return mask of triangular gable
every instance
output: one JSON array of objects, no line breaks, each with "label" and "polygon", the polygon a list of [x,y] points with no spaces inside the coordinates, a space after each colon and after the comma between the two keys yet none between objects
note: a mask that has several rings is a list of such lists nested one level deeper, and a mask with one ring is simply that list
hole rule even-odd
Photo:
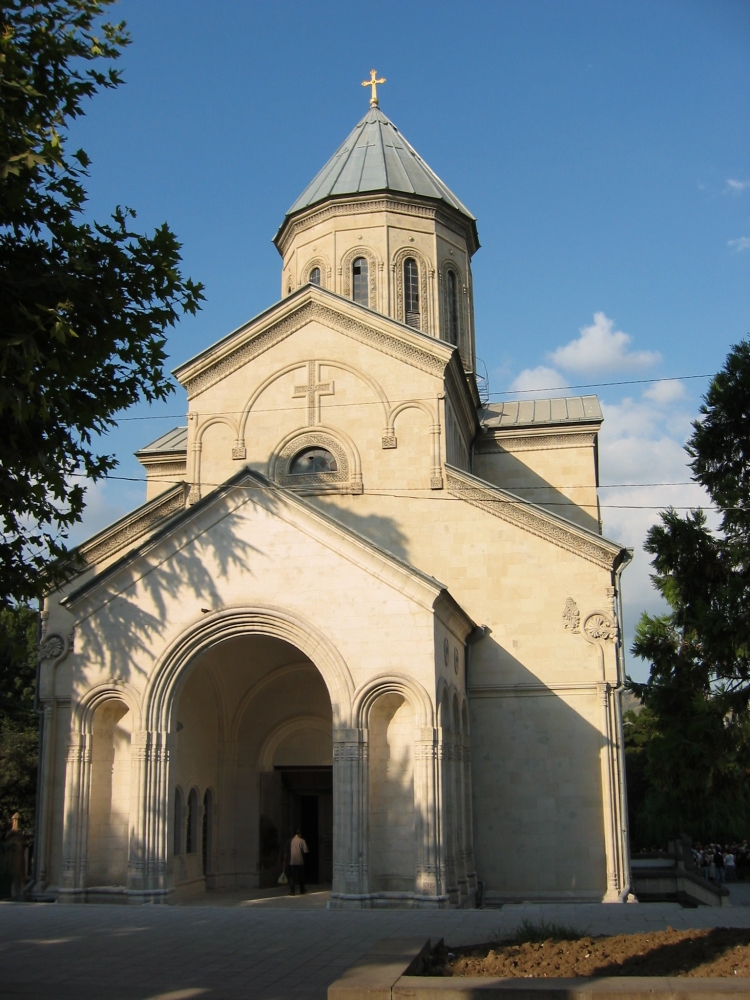
[{"label": "triangular gable", "polygon": [[[150,565],[144,569],[143,576],[150,571],[150,566],[154,561],[159,565],[170,557],[169,540],[183,529],[187,536],[181,547],[185,547],[206,530],[205,514],[216,513],[214,525],[249,503],[257,503],[378,579],[423,607],[433,609],[438,599],[450,605],[469,631],[475,625],[449,594],[445,585],[381,548],[371,541],[327,515],[300,496],[282,488],[258,473],[243,469],[240,473],[193,506],[184,510],[159,527],[150,537],[134,547],[121,558],[65,597],[61,603],[71,610],[80,602],[92,598],[98,589],[115,585],[118,575],[127,572],[140,557],[149,557]],[[193,524],[196,531],[191,540],[190,529]],[[128,579],[128,587],[133,583],[132,574]]]},{"label": "triangular gable", "polygon": [[173,374],[186,389],[189,399],[208,388],[309,323],[316,320],[332,329],[430,374],[443,378],[447,367],[453,363],[460,375],[456,380],[468,398],[469,392],[463,375],[457,348],[399,322],[317,286],[307,285],[262,313],[198,355],[174,369]]}]

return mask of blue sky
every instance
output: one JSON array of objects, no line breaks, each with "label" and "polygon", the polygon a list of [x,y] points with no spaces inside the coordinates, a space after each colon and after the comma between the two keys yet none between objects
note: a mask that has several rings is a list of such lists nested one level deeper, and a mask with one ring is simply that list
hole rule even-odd
[{"label": "blue sky", "polygon": [[[261,3],[233,0],[122,0],[112,16],[126,20],[134,42],[119,62],[127,85],[91,100],[70,138],[92,157],[89,213],[103,219],[117,203],[134,207],[144,230],[167,220],[183,244],[184,271],[206,285],[206,306],[169,335],[171,368],[273,303],[279,296],[280,260],[271,240],[289,206],[367,109],[368,92],[359,85],[373,66],[389,81],[381,89],[381,108],[478,219],[481,249],[473,260],[478,349],[493,392],[709,373],[720,367],[729,347],[750,331],[750,141],[750,5],[739,0],[632,2],[533,0],[498,2]],[[613,488],[608,484],[685,482],[683,445],[706,382],[694,381],[599,387],[606,418],[601,443],[605,532],[638,550],[625,580],[627,632],[643,607],[656,608],[639,545],[659,506],[701,502],[695,486]],[[131,452],[180,421],[185,398],[180,390],[167,405],[132,410],[107,439],[104,447],[119,456],[121,476],[143,475]],[[76,541],[143,501],[142,483],[112,482],[91,490],[91,505]]]}]

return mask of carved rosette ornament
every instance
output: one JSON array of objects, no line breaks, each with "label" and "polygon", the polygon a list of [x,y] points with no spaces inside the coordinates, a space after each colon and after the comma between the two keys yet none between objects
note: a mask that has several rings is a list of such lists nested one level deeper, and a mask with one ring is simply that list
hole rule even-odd
[{"label": "carved rosette ornament", "polygon": [[594,612],[587,617],[584,624],[584,630],[587,636],[594,640],[601,641],[612,641],[616,639],[618,634],[617,624],[612,617],[601,612]]},{"label": "carved rosette ornament", "polygon": [[574,634],[580,633],[580,612],[576,603],[572,598],[568,597],[566,600],[562,615],[563,624],[564,628]]},{"label": "carved rosette ornament", "polygon": [[43,636],[38,648],[37,657],[40,663],[47,660],[53,660],[58,661],[64,658],[72,648],[73,642],[73,634],[67,637],[59,633],[50,633]]}]

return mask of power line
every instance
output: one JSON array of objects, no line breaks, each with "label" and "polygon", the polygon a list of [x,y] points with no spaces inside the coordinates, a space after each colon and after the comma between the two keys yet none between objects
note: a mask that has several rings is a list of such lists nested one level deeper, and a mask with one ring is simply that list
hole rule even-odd
[{"label": "power line", "polygon": [[548,386],[530,389],[520,389],[491,392],[488,395],[507,395],[513,393],[523,393],[557,391],[571,389],[604,387],[678,381],[697,379],[714,378],[716,374],[703,374],[701,375],[693,375],[618,381],[598,383],[589,383],[552,387]]},{"label": "power line", "polygon": [[[616,387],[618,386],[713,378],[715,374],[692,375],[594,383],[586,383],[553,387],[548,386],[529,389],[508,390],[491,392],[490,396],[534,393],[586,388]],[[115,422],[177,419],[186,419],[188,414],[183,412],[178,414],[120,417]],[[380,399],[341,403],[326,402],[325,408],[340,407],[358,407],[364,405],[384,405]],[[199,415],[203,417],[226,415],[241,415],[247,411],[243,410],[200,411]],[[300,406],[253,408],[251,413],[288,411],[300,409]],[[435,397],[413,397],[389,401],[390,406],[406,402],[433,402]]]},{"label": "power line", "polygon": [[[629,509],[660,510],[667,506],[677,510],[694,510],[695,506],[677,506],[670,504],[647,505],[641,504],[587,504],[570,501],[548,501],[539,504],[521,497],[514,497],[513,499],[497,498],[489,498],[484,502],[502,504],[513,506],[569,507],[574,506],[579,508],[596,510],[603,509]],[[438,496],[434,494],[427,495],[403,492],[398,493],[382,490],[363,490],[363,495],[444,502],[465,502],[463,497]],[[270,493],[278,492],[287,493],[286,488],[278,486],[235,484],[230,488],[237,489],[263,491]],[[146,478],[109,475],[104,475],[100,479],[145,483],[149,482]],[[183,484],[185,480],[175,480],[159,479],[150,481],[160,483],[166,487]],[[212,490],[227,483],[202,483],[198,486]],[[701,509],[718,512],[719,508],[705,506]],[[72,474],[77,477],[86,478],[83,474]],[[721,510],[729,510],[741,508],[721,508]]]}]

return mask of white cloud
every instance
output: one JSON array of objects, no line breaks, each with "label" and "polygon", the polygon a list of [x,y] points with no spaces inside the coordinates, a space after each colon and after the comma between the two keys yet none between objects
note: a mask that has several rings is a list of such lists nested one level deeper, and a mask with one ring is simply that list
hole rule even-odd
[{"label": "white cloud", "polygon": [[[635,627],[643,611],[653,614],[665,613],[667,606],[650,582],[650,556],[643,551],[643,542],[650,527],[658,522],[659,512],[671,505],[678,508],[705,506],[708,498],[702,488],[691,481],[691,472],[683,445],[690,433],[697,403],[690,401],[686,407],[680,404],[686,395],[680,383],[662,382],[647,389],[639,399],[626,398],[616,405],[603,403],[604,422],[600,434],[600,475],[602,487],[599,491],[605,535],[633,549],[633,560],[623,574],[623,595],[626,648],[632,643]],[[649,667],[627,653],[628,671],[637,679],[646,679]],[[670,396],[670,386],[679,385],[680,394]],[[637,483],[654,484],[678,484],[648,486],[624,485]]]},{"label": "white cloud", "polygon": [[656,404],[667,405],[684,398],[686,394],[683,384],[677,380],[664,380],[656,382],[643,392],[643,396]]},{"label": "white cloud", "polygon": [[738,253],[750,248],[750,237],[744,236],[739,238],[728,241],[728,246],[733,247]]},{"label": "white cloud", "polygon": [[548,355],[549,360],[556,366],[572,371],[586,373],[625,372],[649,367],[661,360],[661,354],[653,351],[629,351],[628,346],[632,339],[629,334],[614,329],[614,321],[601,312],[595,312],[593,325],[580,328],[580,336]]},{"label": "white cloud", "polygon": [[727,191],[734,194],[739,194],[744,190],[750,188],[750,180],[741,181],[736,179],[727,179]]},{"label": "white cloud", "polygon": [[540,366],[530,369],[524,369],[512,382],[509,388],[513,391],[528,393],[527,398],[534,398],[534,394],[540,397],[555,397],[568,395],[570,390],[557,388],[565,385],[569,381],[556,370],[545,366]]}]

